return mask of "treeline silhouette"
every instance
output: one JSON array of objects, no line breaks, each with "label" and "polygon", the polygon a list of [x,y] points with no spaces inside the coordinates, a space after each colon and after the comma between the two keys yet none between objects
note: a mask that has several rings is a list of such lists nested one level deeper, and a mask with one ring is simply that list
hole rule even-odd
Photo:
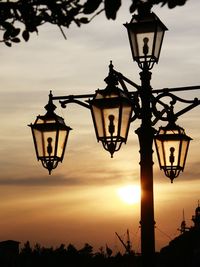
[{"label": "treeline silhouette", "polygon": [[121,254],[120,252],[113,254],[112,250],[106,246],[106,248],[101,247],[98,252],[93,252],[93,247],[87,243],[81,249],[77,249],[74,245],[70,244],[66,247],[63,243],[57,248],[49,247],[51,248],[42,247],[37,243],[32,249],[28,240],[21,249],[18,254],[14,255],[10,255],[9,257],[5,257],[0,259],[0,267],[7,267],[45,267],[85,267],[108,267],[118,267],[135,266],[140,266],[140,258],[133,253],[129,254]]},{"label": "treeline silhouette", "polygon": [[[142,260],[141,255],[127,250],[123,253],[117,252],[118,253],[113,253],[112,249],[107,246],[101,248],[96,252],[94,252],[93,247],[87,243],[80,249],[78,249],[72,244],[67,245],[61,244],[58,248],[48,247],[43,247],[36,243],[32,248],[28,240],[19,251],[19,241],[7,240],[0,242],[0,267],[142,267]],[[200,267],[200,229],[191,228],[174,239],[165,247],[155,254],[155,267]]]}]

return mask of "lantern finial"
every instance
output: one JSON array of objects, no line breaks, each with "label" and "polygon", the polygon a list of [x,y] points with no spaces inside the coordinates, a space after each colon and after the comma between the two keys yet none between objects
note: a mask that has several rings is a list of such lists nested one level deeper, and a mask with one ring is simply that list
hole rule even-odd
[{"label": "lantern finial", "polygon": [[103,80],[106,82],[107,86],[108,89],[113,87],[117,86],[119,82],[118,83],[118,79],[114,72],[114,67],[112,63],[112,61],[111,59],[109,66],[109,72],[108,76]]},{"label": "lantern finial", "polygon": [[55,112],[53,111],[57,108],[53,103],[53,95],[51,89],[49,95],[49,99],[48,103],[45,107],[45,109],[46,109],[48,114],[51,114]]}]

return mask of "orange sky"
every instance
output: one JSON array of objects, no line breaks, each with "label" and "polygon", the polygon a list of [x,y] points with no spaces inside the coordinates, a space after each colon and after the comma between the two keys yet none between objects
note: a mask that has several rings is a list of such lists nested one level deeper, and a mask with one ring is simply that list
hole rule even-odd
[{"label": "orange sky", "polygon": [[[30,129],[26,125],[34,121],[36,116],[45,112],[43,108],[48,100],[49,90],[53,90],[54,95],[94,93],[96,89],[105,87],[103,80],[107,75],[109,61],[112,59],[116,69],[122,72],[131,79],[139,83],[139,70],[136,64],[132,62],[126,30],[121,24],[131,19],[126,7],[120,11],[116,22],[106,21],[103,16],[98,17],[92,24],[79,29],[73,27],[67,32],[68,40],[64,41],[59,30],[51,26],[41,28],[38,36],[33,35],[28,43],[15,44],[12,49],[1,45],[0,86],[0,111],[1,117],[0,140],[0,240],[11,239],[18,240],[23,244],[26,240],[30,240],[31,244],[38,242],[42,245],[56,245],[72,243],[78,247],[82,247],[86,241],[94,246],[96,250],[107,243],[114,250],[123,249],[114,233],[117,232],[123,237],[128,227],[135,251],[140,250],[139,222],[140,218],[140,202],[129,205],[122,201],[117,192],[119,188],[130,184],[140,186],[139,173],[139,147],[137,137],[134,132],[140,123],[132,123],[127,144],[122,146],[121,150],[115,154],[112,160],[109,155],[96,141],[90,113],[81,107],[72,105],[65,110],[61,109],[57,102],[57,113],[65,118],[66,124],[73,128],[70,134],[63,163],[49,176],[47,171],[36,161]],[[199,149],[200,145],[199,130],[199,107],[179,119],[178,124],[186,129],[186,133],[194,139],[191,143],[185,170],[173,184],[159,171],[156,155],[154,155],[155,218],[157,223],[156,236],[156,248],[158,249],[169,242],[169,236],[173,238],[178,234],[177,230],[182,219],[182,211],[184,207],[187,225],[192,225],[191,219],[200,197],[199,164]],[[199,47],[200,40],[199,27],[199,15],[197,11],[200,7],[199,1],[189,1],[186,6],[170,10],[166,8],[158,8],[154,10],[169,29],[164,40],[159,64],[153,68],[152,83],[153,88],[175,87],[200,84],[199,79],[200,60]],[[181,95],[191,100],[200,95],[198,91]],[[194,15],[188,17],[189,12]]]}]

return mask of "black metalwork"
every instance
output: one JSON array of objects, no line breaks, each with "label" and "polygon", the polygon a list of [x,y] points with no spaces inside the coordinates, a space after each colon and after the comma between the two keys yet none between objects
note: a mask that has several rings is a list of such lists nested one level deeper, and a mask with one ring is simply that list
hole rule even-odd
[{"label": "black metalwork", "polygon": [[47,111],[45,115],[41,115],[37,116],[36,121],[32,124],[28,125],[31,127],[34,143],[37,159],[41,161],[44,168],[48,169],[50,175],[52,170],[56,168],[59,162],[62,162],[64,155],[66,145],[69,132],[72,129],[66,125],[63,118],[55,114],[54,109],[55,111],[56,107],[53,103],[53,97],[50,91],[49,97],[49,101],[45,108]]},{"label": "black metalwork", "polygon": [[[177,92],[199,90],[200,85],[174,88],[152,89],[150,85],[151,75],[147,65],[140,74],[141,80],[141,86],[132,81],[121,73],[115,70],[111,62],[109,69],[109,76],[105,79],[108,88],[111,84],[115,88],[117,83],[121,88],[117,87],[118,97],[118,102],[124,102],[131,104],[132,110],[132,116],[129,120],[125,139],[121,138],[120,135],[114,136],[115,129],[120,127],[121,119],[118,120],[119,124],[115,126],[115,118],[111,113],[108,117],[108,124],[107,124],[109,136],[100,138],[97,132],[97,124],[93,118],[97,139],[102,142],[103,146],[112,156],[114,152],[119,150],[123,142],[126,143],[129,128],[129,124],[137,119],[141,120],[141,126],[135,131],[138,135],[140,146],[141,189],[142,193],[141,204],[141,249],[144,261],[142,266],[154,267],[155,243],[155,237],[154,230],[155,226],[153,196],[153,154],[152,145],[157,132],[154,127],[158,121],[175,122],[183,114],[192,109],[200,104],[200,100],[196,98],[192,100],[187,100],[177,96]],[[65,108],[69,103],[75,103],[84,107],[92,111],[92,105],[96,102],[95,98],[99,92],[104,98],[107,94],[106,88],[102,90],[97,90],[95,94],[72,95],[64,96],[54,96],[51,94],[51,100],[60,100],[61,107]],[[173,165],[175,154],[174,146],[171,146],[170,158],[171,166],[160,166],[168,177],[172,180],[179,175],[180,171],[183,171],[185,163],[188,147],[187,147],[183,165]],[[33,135],[38,160],[42,161],[44,167],[50,171],[57,166],[58,162],[63,160],[60,158],[51,157],[51,144],[52,142],[49,138],[48,145],[48,156],[44,158],[38,156],[36,140]],[[174,107],[177,102],[183,103],[186,107],[181,108],[176,112],[174,112]],[[191,139],[183,134],[184,129],[180,127],[181,131],[179,138],[189,140]],[[112,106],[112,98],[109,105],[109,97],[102,106]],[[169,125],[161,128],[167,132]],[[125,100],[119,100],[121,96],[125,96]],[[131,86],[134,90],[133,92],[128,89]],[[55,109],[50,105],[51,112]],[[30,125],[33,131],[34,125]],[[120,116],[123,114],[120,110]],[[183,151],[179,148],[179,152]],[[164,140],[163,135],[161,140]]]},{"label": "black metalwork", "polygon": [[114,152],[118,151],[123,143],[126,143],[132,112],[132,100],[129,95],[124,83],[120,81],[123,87],[123,90],[117,87],[119,80],[117,74],[113,70],[112,61],[109,66],[109,73],[105,80],[107,84],[106,88],[102,90],[98,89],[95,94],[92,100],[87,101],[89,102],[96,134],[97,140],[102,142],[103,146],[105,150],[109,151],[112,158],[114,153]]},{"label": "black metalwork", "polygon": [[162,43],[164,36],[164,34],[167,29],[166,27],[160,20],[151,10],[151,5],[143,3],[138,10],[138,14],[134,14],[130,22],[123,25],[127,28],[130,45],[133,58],[138,64],[138,66],[142,69],[148,68],[149,70],[153,68],[154,63],[157,63],[159,59]]},{"label": "black metalwork", "polygon": [[[162,23],[156,15],[150,12],[151,5],[142,4],[139,14],[134,16],[131,24],[126,24],[127,29],[133,31],[132,37],[129,35],[131,47],[134,59],[142,70],[140,74],[141,86],[135,83],[121,73],[115,70],[111,62],[109,66],[109,73],[105,80],[107,87],[102,90],[98,89],[95,94],[74,95],[62,96],[51,96],[51,100],[60,100],[61,107],[65,108],[70,103],[75,103],[91,110],[96,134],[97,140],[102,142],[103,146],[112,156],[114,152],[119,150],[122,144],[126,142],[130,123],[139,119],[141,123],[140,127],[135,131],[138,136],[140,147],[140,173],[142,197],[141,198],[141,235],[142,267],[155,267],[155,234],[153,180],[153,141],[160,141],[162,149],[156,143],[156,147],[158,154],[160,167],[171,180],[178,176],[180,172],[184,169],[190,138],[185,133],[183,128],[176,125],[175,123],[180,116],[194,108],[200,104],[198,97],[191,100],[184,99],[176,95],[183,91],[200,90],[200,85],[194,86],[172,88],[152,89],[150,84],[151,78],[151,74],[150,70],[158,61],[164,33],[167,29]],[[123,112],[124,104],[132,108],[126,123],[125,135],[121,136],[121,125],[123,122]],[[48,136],[47,143],[47,150],[49,159],[52,153],[52,141]],[[161,127],[158,131],[153,127],[160,121],[168,122],[167,126]],[[138,41],[134,35],[138,33],[144,33],[140,48]],[[118,111],[115,114],[105,111],[113,107]],[[151,50],[149,35],[144,35],[151,32]],[[128,90],[128,86],[134,87],[133,91]],[[179,106],[179,110],[175,112],[175,106]],[[165,142],[170,143],[166,150]],[[165,159],[161,159],[160,151]],[[98,109],[98,115],[98,119],[95,109]],[[175,105],[179,103],[185,106]],[[134,28],[131,27],[134,22]],[[34,141],[36,147],[36,138]],[[98,128],[101,127],[101,132]]]},{"label": "black metalwork", "polygon": [[165,127],[160,127],[159,130],[154,139],[158,157],[160,168],[160,169],[164,170],[165,175],[169,178],[170,178],[171,182],[172,183],[175,178],[180,174],[180,172],[184,170],[189,145],[191,138],[185,134],[185,130],[177,125],[176,125],[174,121],[169,121],[168,125]]},{"label": "black metalwork", "polygon": [[[141,71],[141,79],[143,84],[141,86],[132,81],[121,73],[113,69],[112,61],[109,66],[109,75],[104,79],[107,84],[106,89],[96,90],[102,94],[106,95],[110,88],[115,88],[119,94],[119,98],[125,95],[126,99],[132,106],[133,113],[130,122],[132,122],[137,119],[143,119],[148,113],[149,119],[148,124],[152,127],[159,121],[170,121],[170,112],[174,106],[178,101],[182,103],[188,104],[187,107],[182,108],[177,112],[172,114],[175,121],[178,117],[197,106],[200,104],[200,100],[196,98],[192,100],[183,99],[176,95],[171,93],[172,92],[188,91],[195,90],[199,90],[200,86],[193,86],[173,88],[168,88],[158,89],[152,90],[150,84],[151,74],[148,69]],[[72,95],[64,96],[53,96],[51,92],[49,99],[49,103],[44,107],[48,110],[46,116],[53,113],[55,117],[54,109],[56,108],[52,101],[55,100],[60,100],[61,107],[64,108],[71,103],[75,103],[84,107],[91,110],[91,104],[94,102],[95,94]],[[127,141],[125,139],[120,141],[118,145],[115,144],[113,140],[113,135],[115,126],[114,123],[114,117],[110,115],[109,120],[110,122],[108,126],[108,131],[110,134],[109,142],[107,143],[99,139],[102,143],[105,149],[109,151],[112,154],[120,149],[122,143]],[[135,88],[135,91],[129,91],[127,85]],[[164,100],[168,97],[168,105]],[[117,87],[115,86],[120,84],[122,88]],[[144,122],[145,128],[148,123]],[[149,104],[149,111],[147,111],[147,107]],[[155,129],[151,131],[155,133]],[[109,148],[109,143],[112,143]],[[38,117],[44,117],[43,115]],[[144,98],[146,99],[144,102]],[[171,99],[169,102],[169,98]],[[157,107],[159,104],[159,108]],[[109,102],[110,105],[110,99]]]}]

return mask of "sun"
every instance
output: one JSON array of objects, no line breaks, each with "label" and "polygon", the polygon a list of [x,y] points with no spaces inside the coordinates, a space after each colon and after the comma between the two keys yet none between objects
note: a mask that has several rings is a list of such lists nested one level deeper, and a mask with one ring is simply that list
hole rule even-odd
[{"label": "sun", "polygon": [[121,200],[127,204],[129,204],[129,205],[138,203],[140,201],[141,191],[139,186],[135,185],[127,185],[122,187],[121,187],[117,189],[117,193]]}]

